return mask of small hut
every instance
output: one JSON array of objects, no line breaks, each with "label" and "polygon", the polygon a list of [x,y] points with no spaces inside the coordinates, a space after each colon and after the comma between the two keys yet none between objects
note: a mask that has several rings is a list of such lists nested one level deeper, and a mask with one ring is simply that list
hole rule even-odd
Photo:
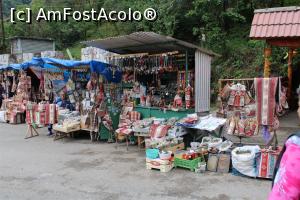
[{"label": "small hut", "polygon": [[259,9],[254,11],[254,16],[251,27],[250,36],[251,39],[260,40],[265,40],[267,44],[264,50],[264,76],[269,78],[271,69],[270,68],[271,63],[270,59],[272,52],[272,46],[287,47],[289,48],[288,55],[288,97],[291,98],[292,86],[292,81],[293,73],[292,64],[293,56],[296,54],[295,49],[300,47],[300,6],[293,6],[291,7],[279,7],[275,8]]}]

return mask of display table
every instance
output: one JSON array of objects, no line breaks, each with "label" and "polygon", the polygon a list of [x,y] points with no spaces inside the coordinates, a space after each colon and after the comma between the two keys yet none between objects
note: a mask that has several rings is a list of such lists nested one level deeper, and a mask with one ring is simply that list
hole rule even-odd
[{"label": "display table", "polygon": [[54,132],[55,130],[54,140],[58,140],[66,137],[69,135],[72,135],[73,137],[74,132],[80,131],[80,123],[79,126],[69,127],[63,127],[59,125],[55,124],[53,127]]},{"label": "display table", "polygon": [[181,118],[186,117],[187,114],[195,113],[195,110],[193,109],[183,109],[178,111],[168,110],[165,111],[160,108],[156,107],[155,107],[136,106],[134,108],[135,111],[141,113],[142,118],[148,118],[153,117],[160,118],[164,118],[168,119],[174,117]]},{"label": "display table", "polygon": [[142,146],[142,144],[145,143],[145,139],[148,138],[150,138],[150,136],[149,132],[134,132],[134,136],[138,138],[137,139],[138,146],[141,150]]},{"label": "display table", "polygon": [[196,141],[204,136],[209,135],[213,135],[217,137],[222,137],[222,132],[224,124],[225,126],[226,120],[227,119],[215,117],[211,114],[203,117],[200,117],[200,119],[198,123],[192,126],[186,126],[183,124],[177,123],[178,126],[182,126],[186,128],[188,128],[194,130],[193,132],[192,130],[193,137],[193,141]]},{"label": "display table", "polygon": [[92,142],[96,141],[97,137],[98,137],[98,133],[88,128],[82,128],[79,130],[83,131],[91,133],[90,134],[90,139]]}]

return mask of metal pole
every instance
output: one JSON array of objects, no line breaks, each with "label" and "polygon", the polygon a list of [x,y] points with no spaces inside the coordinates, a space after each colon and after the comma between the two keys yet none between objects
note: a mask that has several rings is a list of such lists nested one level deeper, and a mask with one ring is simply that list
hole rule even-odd
[{"label": "metal pole", "polygon": [[[187,87],[188,84],[188,80],[189,82],[188,77],[188,52],[186,49],[186,55],[185,56],[186,60],[185,67],[185,83]],[[183,90],[185,89],[184,87]]]}]

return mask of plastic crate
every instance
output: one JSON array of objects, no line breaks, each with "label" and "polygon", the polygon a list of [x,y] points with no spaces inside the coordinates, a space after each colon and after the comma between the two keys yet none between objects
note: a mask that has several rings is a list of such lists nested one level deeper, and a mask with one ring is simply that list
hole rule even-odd
[{"label": "plastic crate", "polygon": [[195,171],[196,168],[198,168],[198,163],[202,161],[202,158],[200,157],[196,158],[192,160],[189,160],[177,158],[175,157],[174,163],[174,167],[180,167],[190,169],[191,171]]},{"label": "plastic crate", "polygon": [[159,150],[157,149],[146,149],[146,157],[151,159],[155,159],[159,157]]}]

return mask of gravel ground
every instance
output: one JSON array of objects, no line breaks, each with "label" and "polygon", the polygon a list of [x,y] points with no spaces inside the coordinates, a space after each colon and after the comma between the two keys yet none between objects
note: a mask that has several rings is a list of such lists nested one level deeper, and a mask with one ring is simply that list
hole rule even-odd
[{"label": "gravel ground", "polygon": [[237,200],[266,199],[271,186],[271,181],[234,176],[230,174],[207,173],[203,174],[198,174],[182,169],[175,169],[168,173],[163,173],[153,170],[146,170],[144,153],[135,146],[130,147],[127,153],[125,146],[120,145],[117,149],[115,144],[99,143],[92,143],[87,139],[71,139],[67,138],[55,142],[50,138],[46,136],[46,129],[39,129],[40,136],[26,140],[24,138],[26,130],[26,125],[18,125],[0,124],[0,199],[45,200],[57,200],[108,199],[112,200],[123,199],[147,199],[166,200],[185,199],[218,200]]}]

